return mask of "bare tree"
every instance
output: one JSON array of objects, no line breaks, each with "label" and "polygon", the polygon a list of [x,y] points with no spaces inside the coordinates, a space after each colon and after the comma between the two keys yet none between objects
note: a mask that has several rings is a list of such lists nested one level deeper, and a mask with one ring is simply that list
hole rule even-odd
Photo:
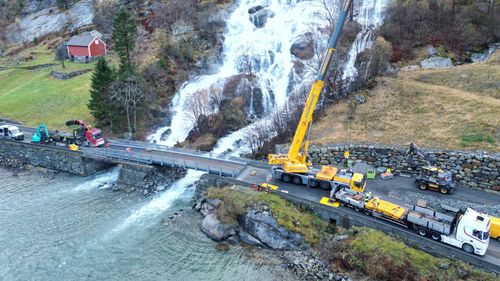
[{"label": "bare tree", "polygon": [[142,102],[145,98],[145,92],[141,88],[137,79],[135,76],[130,76],[123,80],[116,81],[112,84],[111,89],[110,101],[118,104],[123,111],[126,115],[128,133],[131,134],[137,130],[137,111],[142,104]]},{"label": "bare tree", "polygon": [[323,10],[323,15],[325,20],[329,22],[329,26],[332,30],[337,20],[337,16],[338,9],[335,9],[335,6],[333,1],[329,0],[319,0],[321,3]]},{"label": "bare tree", "polygon": [[203,115],[207,117],[210,113],[210,93],[209,89],[202,89],[191,94],[188,98],[186,102],[186,110],[188,114],[188,118],[192,121],[193,124],[197,124],[199,117]]},{"label": "bare tree", "polygon": [[243,47],[240,49],[240,53],[238,57],[238,63],[237,61],[239,73],[240,72],[244,73],[247,75],[251,77],[253,76],[253,59],[252,57],[253,55],[250,50],[249,46],[245,46],[247,47]]}]

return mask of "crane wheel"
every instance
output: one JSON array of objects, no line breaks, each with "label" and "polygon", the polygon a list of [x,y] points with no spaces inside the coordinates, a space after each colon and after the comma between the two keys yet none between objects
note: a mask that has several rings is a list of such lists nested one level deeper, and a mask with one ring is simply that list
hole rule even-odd
[{"label": "crane wheel", "polygon": [[310,187],[313,188],[317,188],[319,184],[317,180],[311,180],[309,184]]},{"label": "crane wheel", "polygon": [[440,192],[443,194],[448,194],[449,192],[450,191],[446,188],[442,187],[441,189],[440,187]]},{"label": "crane wheel", "polygon": [[286,182],[288,182],[286,183],[291,182],[292,179],[290,175],[286,174],[283,174],[282,177],[282,181]]},{"label": "crane wheel", "polygon": [[419,186],[419,189],[424,190],[428,189],[427,188],[427,185],[425,183],[421,183]]},{"label": "crane wheel", "polygon": [[300,177],[296,176],[295,175],[292,179],[293,183],[298,185],[302,184],[302,179]]},{"label": "crane wheel", "polygon": [[331,188],[330,183],[325,181],[321,181],[320,184],[320,188],[324,190],[330,190]]}]

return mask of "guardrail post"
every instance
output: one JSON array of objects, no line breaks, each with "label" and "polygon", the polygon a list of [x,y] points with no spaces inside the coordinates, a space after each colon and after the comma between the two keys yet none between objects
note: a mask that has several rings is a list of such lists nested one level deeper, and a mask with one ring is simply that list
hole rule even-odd
[{"label": "guardrail post", "polygon": [[184,159],[183,164],[183,168],[186,169],[186,161]]},{"label": "guardrail post", "polygon": [[222,168],[220,168],[219,171],[219,176],[222,176]]},{"label": "guardrail post", "polygon": [[172,167],[175,167],[175,159],[173,159],[172,162]]},{"label": "guardrail post", "polygon": [[195,169],[197,172],[198,168],[198,164],[199,163],[195,162]]},{"label": "guardrail post", "polygon": [[235,178],[235,174],[233,169],[232,172],[232,178]]}]

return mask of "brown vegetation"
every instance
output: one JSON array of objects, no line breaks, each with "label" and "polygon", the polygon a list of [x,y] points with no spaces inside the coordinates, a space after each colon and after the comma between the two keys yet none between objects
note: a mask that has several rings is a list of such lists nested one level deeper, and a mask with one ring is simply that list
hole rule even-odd
[{"label": "brown vegetation", "polygon": [[353,120],[348,122],[348,106],[345,100],[325,109],[325,114],[315,123],[312,133],[312,142],[319,144],[337,142],[374,142],[388,144],[405,145],[413,141],[423,146],[462,149],[482,149],[500,152],[500,119],[498,118],[500,110],[500,93],[498,87],[500,72],[499,55],[498,51],[487,63],[458,66],[451,69],[424,70],[413,72],[400,72],[397,77],[387,77],[379,78],[376,88],[366,93],[367,103],[356,106]]},{"label": "brown vegetation", "polygon": [[413,0],[407,1],[398,0],[395,4],[388,9],[386,18],[380,32],[393,46],[391,61],[408,60],[414,57],[413,48],[430,44],[437,46],[441,45],[457,54],[457,61],[467,61],[469,52],[484,48],[487,44],[498,41],[500,37],[500,31],[497,27],[500,23],[500,5],[494,5],[496,0],[490,0],[486,2],[477,0],[473,1],[443,1],[433,0],[417,1]]}]

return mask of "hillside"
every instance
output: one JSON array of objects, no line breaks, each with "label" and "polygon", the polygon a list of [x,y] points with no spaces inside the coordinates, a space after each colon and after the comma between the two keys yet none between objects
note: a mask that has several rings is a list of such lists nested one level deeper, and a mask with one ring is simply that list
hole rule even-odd
[{"label": "hillside", "polygon": [[[362,94],[366,96],[366,103],[355,106],[353,113],[354,118],[350,123],[350,142],[372,142],[399,145],[404,145],[414,142],[422,146],[461,149],[481,149],[500,152],[500,82],[500,52],[497,51],[486,63],[472,64],[443,69],[425,70],[410,72],[399,72],[395,77],[380,77],[375,88]],[[344,100],[325,109],[324,113],[313,126],[312,143],[323,144],[334,142],[349,142],[349,134],[347,118],[349,109],[348,102]]]},{"label": "hillside", "polygon": [[[48,49],[44,44],[23,50],[15,58],[7,57],[0,60],[0,117],[15,120],[33,126],[43,121],[52,129],[65,129],[65,121],[72,119],[81,119],[91,123],[93,119],[86,106],[90,97],[89,93],[91,72],[66,80],[53,79],[50,75],[52,70],[68,72],[80,69],[94,69],[94,63],[82,64],[66,61],[64,70],[54,59],[54,51]],[[35,59],[22,59],[30,57]]]}]

